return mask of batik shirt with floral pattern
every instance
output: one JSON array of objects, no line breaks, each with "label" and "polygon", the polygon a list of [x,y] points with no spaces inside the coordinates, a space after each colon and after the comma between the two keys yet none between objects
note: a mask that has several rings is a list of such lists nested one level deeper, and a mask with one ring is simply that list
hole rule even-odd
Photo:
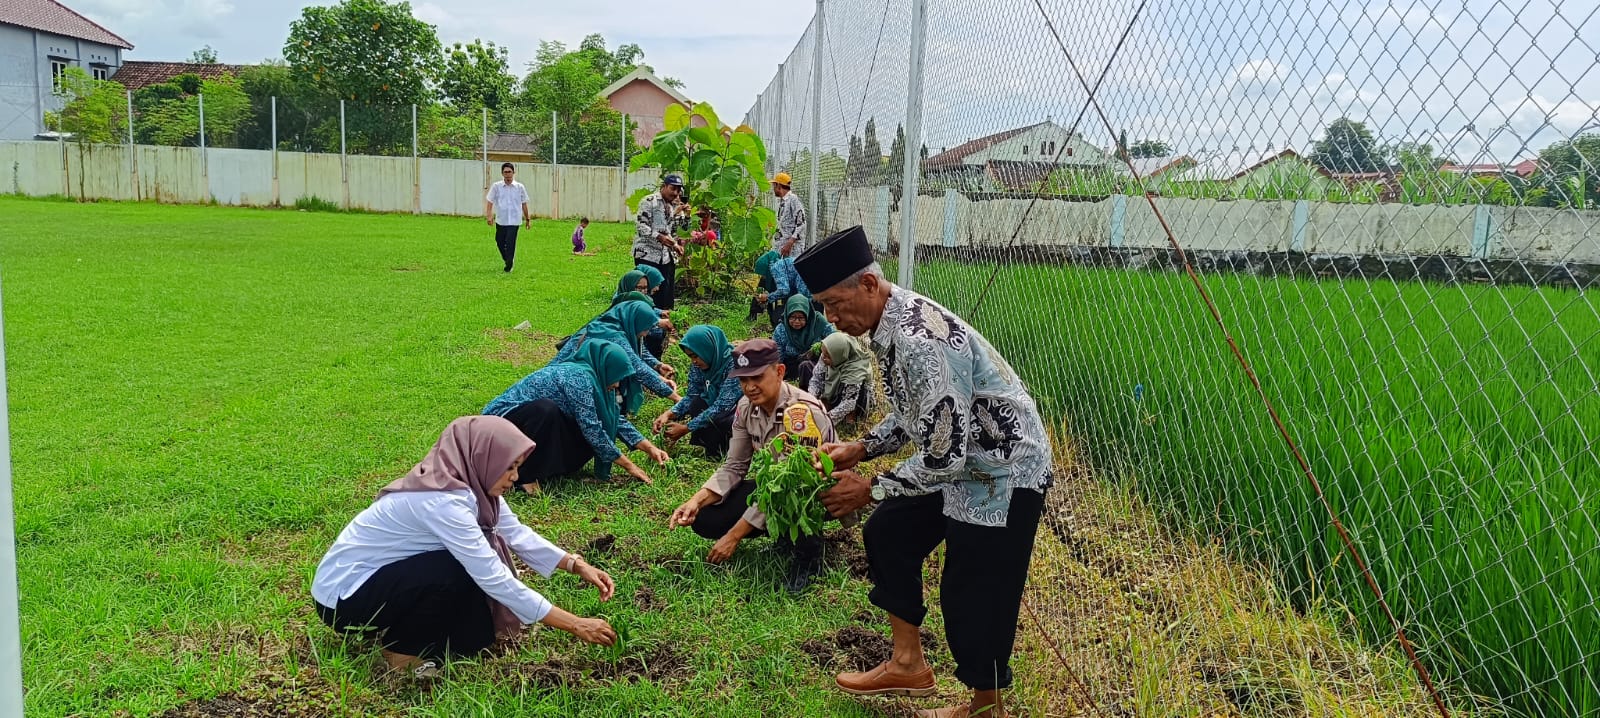
[{"label": "batik shirt with floral pattern", "polygon": [[900,287],[893,287],[882,317],[871,339],[892,412],[862,439],[870,458],[893,453],[910,441],[916,453],[876,480],[888,496],[915,496],[943,492],[943,515],[960,522],[986,526],[1005,526],[1012,492],[1019,489],[1043,491],[1051,485],[1051,447],[1037,408],[1023,383],[1003,357],[969,325],[932,300]]},{"label": "batik shirt with floral pattern", "polygon": [[[556,363],[528,375],[485,406],[481,412],[486,415],[505,416],[522,405],[542,399],[552,400],[565,415],[573,419],[596,455],[595,476],[603,479],[609,477],[611,465],[622,455],[606,432],[595,402],[593,375],[574,363]],[[646,438],[623,416],[618,422],[618,437],[628,446],[636,446]]]}]

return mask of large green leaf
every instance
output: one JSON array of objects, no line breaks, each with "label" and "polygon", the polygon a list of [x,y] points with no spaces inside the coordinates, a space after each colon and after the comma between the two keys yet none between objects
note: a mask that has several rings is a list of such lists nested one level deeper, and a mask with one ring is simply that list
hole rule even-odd
[{"label": "large green leaf", "polygon": [[715,149],[700,149],[694,153],[689,163],[689,175],[696,180],[709,179],[717,169],[721,161],[721,157]]},{"label": "large green leaf", "polygon": [[725,144],[720,136],[715,130],[707,127],[692,127],[686,132],[689,140],[705,147],[718,149],[723,148]]},{"label": "large green leaf", "polygon": [[731,135],[730,140],[733,145],[755,155],[760,162],[764,163],[767,158],[767,154],[764,144],[757,134],[750,132],[736,132]]},{"label": "large green leaf", "polygon": [[671,131],[677,131],[688,127],[690,120],[690,113],[682,105],[676,104],[671,104],[666,107],[663,118],[663,124],[666,130]]},{"label": "large green leaf", "polygon": [[645,187],[634,191],[627,199],[627,205],[629,208],[630,212],[637,213],[639,204],[643,198],[653,193],[655,190],[649,187]]},{"label": "large green leaf", "polygon": [[709,128],[715,132],[720,132],[723,125],[712,107],[709,103],[702,102],[695,105],[692,114],[705,120]]}]

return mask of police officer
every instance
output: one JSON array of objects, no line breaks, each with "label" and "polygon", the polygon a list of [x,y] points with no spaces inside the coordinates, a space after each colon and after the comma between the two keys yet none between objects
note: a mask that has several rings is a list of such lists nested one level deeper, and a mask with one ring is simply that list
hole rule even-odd
[{"label": "police officer", "polygon": [[[825,406],[812,395],[784,381],[785,371],[778,346],[771,339],[759,338],[742,342],[734,349],[730,376],[737,377],[744,395],[735,409],[731,440],[726,461],[694,496],[675,510],[670,521],[671,527],[689,526],[702,537],[715,541],[707,557],[711,563],[721,563],[731,557],[742,540],[765,535],[766,516],[756,507],[747,504],[756,483],[746,478],[753,452],[781,434],[787,434],[798,443],[815,448],[836,440],[833,426]],[[791,543],[780,538],[780,546],[789,550],[792,556],[785,585],[792,594],[802,594],[822,568],[822,537],[811,534]]]}]

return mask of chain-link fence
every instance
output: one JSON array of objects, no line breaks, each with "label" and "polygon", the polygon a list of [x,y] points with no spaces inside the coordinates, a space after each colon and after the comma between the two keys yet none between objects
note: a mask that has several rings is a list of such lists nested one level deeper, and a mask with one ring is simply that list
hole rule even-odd
[{"label": "chain-link fence", "polygon": [[[823,1],[809,30],[747,115],[812,209],[817,235],[860,223],[901,278],[969,320],[1012,362],[1062,429],[1058,446],[1087,476],[1055,490],[1025,611],[1049,714],[1118,715],[1600,715],[1600,310],[1593,294],[1600,269],[1600,65],[1600,18],[1592,5],[1540,1],[1330,4],[1079,2],[1071,0],[887,0],[848,4]],[[1266,606],[1286,597],[1294,632],[1238,627],[1239,643],[1203,640],[1240,611],[1208,612],[1257,576],[1271,577]],[[1222,582],[1172,555],[1201,556],[1218,545],[1241,574]],[[1150,636],[1193,648],[1192,655],[1164,655]],[[1093,605],[1095,580],[1111,586],[1107,606]],[[1160,527],[1135,521],[1143,510],[1161,518]],[[1276,653],[1298,669],[1269,665]]]}]

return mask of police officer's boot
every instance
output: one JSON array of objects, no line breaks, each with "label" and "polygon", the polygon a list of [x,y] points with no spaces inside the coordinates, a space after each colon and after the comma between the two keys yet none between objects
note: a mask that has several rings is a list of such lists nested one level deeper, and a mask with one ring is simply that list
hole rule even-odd
[{"label": "police officer's boot", "polygon": [[791,559],[785,583],[786,590],[792,595],[799,595],[805,592],[814,578],[822,572],[823,564],[823,543],[820,536],[805,536],[794,542],[791,551]]}]

